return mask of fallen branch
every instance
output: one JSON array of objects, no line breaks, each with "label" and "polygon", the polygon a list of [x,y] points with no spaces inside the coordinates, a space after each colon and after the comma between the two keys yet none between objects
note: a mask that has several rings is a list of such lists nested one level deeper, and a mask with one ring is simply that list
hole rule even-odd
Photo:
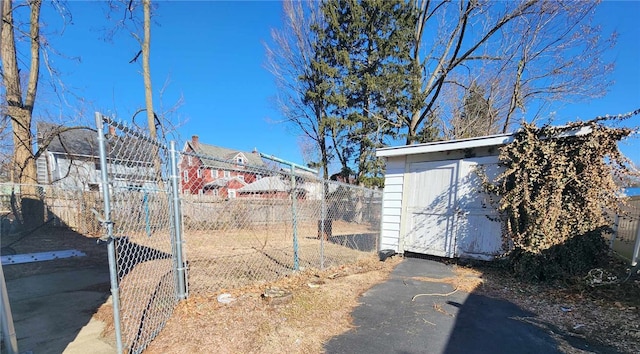
[{"label": "fallen branch", "polygon": [[429,294],[429,293],[422,294],[418,294],[414,296],[413,295],[412,301],[415,301],[416,298],[422,296],[445,296],[443,297],[449,296],[457,292],[459,290],[456,288],[451,292],[444,294],[437,293],[433,293]]}]

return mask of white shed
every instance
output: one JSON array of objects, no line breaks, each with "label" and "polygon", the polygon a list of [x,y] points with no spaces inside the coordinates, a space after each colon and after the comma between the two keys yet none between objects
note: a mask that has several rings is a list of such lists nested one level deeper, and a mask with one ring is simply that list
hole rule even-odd
[{"label": "white shed", "polygon": [[491,179],[498,175],[498,148],[513,140],[513,136],[507,134],[465,139],[377,149],[377,156],[386,158],[386,168],[382,215],[380,249],[392,249],[399,253],[411,252],[444,257],[458,257],[482,259],[490,259],[501,251],[501,226],[493,207],[487,203],[486,196],[481,190],[480,180],[476,171],[480,166]]}]

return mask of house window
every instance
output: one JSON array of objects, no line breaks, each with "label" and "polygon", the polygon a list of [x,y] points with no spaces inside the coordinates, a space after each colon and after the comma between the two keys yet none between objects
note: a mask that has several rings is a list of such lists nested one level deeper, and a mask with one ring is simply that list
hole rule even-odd
[{"label": "house window", "polygon": [[229,178],[231,176],[230,171],[225,170],[224,172],[224,176],[225,178]]},{"label": "house window", "polygon": [[256,180],[258,180],[262,178],[262,175],[258,174],[257,176],[256,174]]},{"label": "house window", "polygon": [[232,199],[236,198],[236,190],[234,189],[229,189],[228,192],[228,196],[231,200]]},{"label": "house window", "polygon": [[186,169],[183,173],[184,183],[189,182],[189,171],[187,170]]},{"label": "house window", "polygon": [[88,183],[88,187],[89,191],[96,192],[98,192],[100,190],[99,185],[100,184],[94,183]]},{"label": "house window", "polygon": [[244,181],[244,175],[239,175],[237,176],[239,180]]},{"label": "house window", "polygon": [[219,195],[219,190],[217,189],[213,189],[212,192],[213,196],[218,197]]},{"label": "house window", "polygon": [[202,178],[202,171],[203,170],[199,169],[197,171],[197,178]]},{"label": "house window", "polygon": [[203,189],[199,189],[198,192],[199,195],[204,195],[204,190]]},{"label": "house window", "polygon": [[192,158],[191,156],[187,156],[187,163],[190,167],[192,164]]},{"label": "house window", "polygon": [[237,159],[237,164],[242,165],[245,163],[244,158],[240,156],[238,156]]},{"label": "house window", "polygon": [[218,174],[218,170],[216,169],[212,169],[211,172],[211,177],[213,178],[217,178]]}]

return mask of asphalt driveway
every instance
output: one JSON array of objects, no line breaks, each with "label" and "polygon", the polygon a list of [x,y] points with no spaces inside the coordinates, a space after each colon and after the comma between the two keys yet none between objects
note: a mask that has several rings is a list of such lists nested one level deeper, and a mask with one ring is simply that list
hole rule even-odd
[{"label": "asphalt driveway", "polygon": [[354,310],[353,315],[355,328],[334,338],[325,345],[327,353],[371,354],[378,353],[562,353],[561,348],[574,348],[597,353],[617,353],[613,348],[594,345],[536,320],[535,315],[521,309],[512,303],[475,294],[468,294],[460,291],[448,296],[421,296],[412,301],[415,294],[446,294],[454,290],[450,284],[416,280],[411,277],[442,278],[454,275],[452,266],[431,260],[407,258],[395,268],[389,280],[373,287],[360,297],[361,305]]}]

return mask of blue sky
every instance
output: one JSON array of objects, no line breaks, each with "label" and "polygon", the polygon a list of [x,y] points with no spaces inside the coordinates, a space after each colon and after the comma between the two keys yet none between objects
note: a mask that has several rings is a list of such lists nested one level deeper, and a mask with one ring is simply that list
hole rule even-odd
[{"label": "blue sky", "polygon": [[[155,91],[154,105],[159,112],[171,107],[182,97],[183,103],[173,115],[174,119],[183,123],[178,130],[182,142],[197,134],[201,142],[248,151],[254,149],[299,163],[303,160],[294,129],[279,122],[282,118],[271,102],[276,90],[272,75],[264,68],[265,54],[263,42],[270,42],[270,30],[281,26],[281,3],[273,1],[235,2],[211,1],[181,2],[158,1],[152,29],[151,68]],[[66,95],[72,107],[54,108],[61,105],[49,85],[42,83],[37,112],[60,117],[61,121],[78,114],[88,123],[96,110],[129,122],[133,113],[145,104],[140,64],[128,64],[140,47],[126,32],[120,32],[111,40],[105,40],[105,29],[113,26],[104,16],[107,10],[104,2],[68,1],[66,5],[73,18],[72,24],[66,26],[61,36],[60,18],[48,4],[41,15],[47,25],[44,30],[52,46],[64,56],[54,55],[49,56],[69,91]],[[602,24],[604,32],[619,31],[618,44],[609,54],[617,63],[612,79],[616,82],[605,97],[590,102],[556,107],[557,124],[578,118],[587,119],[600,115],[623,113],[640,108],[640,32],[637,22],[640,15],[640,1],[606,1],[596,11],[596,20]],[[640,166],[640,138],[636,137],[622,144],[621,149]],[[628,124],[640,127],[640,117],[634,117]],[[84,98],[81,105],[70,99],[75,96]],[[162,99],[158,92],[167,83]]]}]

